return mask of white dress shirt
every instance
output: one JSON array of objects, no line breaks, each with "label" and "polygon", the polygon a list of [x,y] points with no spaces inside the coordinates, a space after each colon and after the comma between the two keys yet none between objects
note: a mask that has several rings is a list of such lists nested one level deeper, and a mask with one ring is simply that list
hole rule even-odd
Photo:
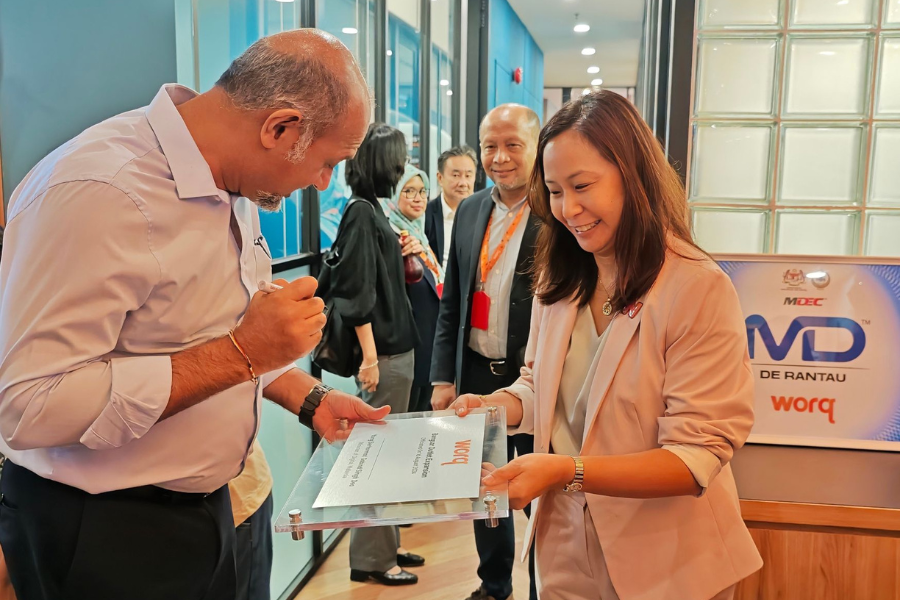
[{"label": "white dress shirt", "polygon": [[[471,327],[470,333],[469,348],[490,359],[506,359],[510,295],[520,248],[530,213],[530,207],[526,205],[522,217],[504,252],[489,272],[483,289],[491,299],[487,331]],[[492,256],[494,251],[499,245],[522,205],[526,203],[525,197],[509,209],[501,202],[498,189],[494,187],[490,195],[494,203],[493,218],[489,234],[488,258]],[[481,268],[479,259],[475,277],[476,289],[481,281]]]},{"label": "white dress shirt", "polygon": [[451,208],[446,201],[442,192],[441,197],[441,202],[443,218],[444,238],[444,247],[442,261],[442,266],[446,271],[450,250],[450,245],[452,234],[452,230],[456,212],[455,209]]},{"label": "white dress shirt", "polygon": [[[11,196],[0,278],[0,448],[14,462],[44,477],[94,493],[151,484],[186,492],[212,492],[239,474],[260,424],[262,388],[285,370],[267,374],[259,387],[247,381],[158,423],[170,396],[172,375],[170,355],[227,334],[240,320],[260,280],[271,280],[271,260],[260,230],[256,205],[217,188],[209,168],[175,107],[197,93],[177,85],[165,85],[149,106],[116,116],[90,128],[40,161]],[[243,242],[239,248],[230,228],[233,210]]]}]

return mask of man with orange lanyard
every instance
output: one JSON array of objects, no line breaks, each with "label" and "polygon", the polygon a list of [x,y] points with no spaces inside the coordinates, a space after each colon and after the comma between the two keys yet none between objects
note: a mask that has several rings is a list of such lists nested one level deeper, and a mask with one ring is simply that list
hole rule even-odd
[{"label": "man with orange lanyard", "polygon": [[[532,301],[532,280],[530,271],[538,225],[527,203],[527,186],[535,159],[540,123],[537,113],[524,106],[505,103],[489,112],[480,126],[481,162],[494,186],[473,195],[459,206],[453,227],[432,360],[431,382],[435,385],[431,405],[437,410],[445,409],[460,393],[488,394],[512,384],[518,377],[528,339]],[[475,539],[480,561],[478,573],[482,583],[468,600],[504,600],[512,594],[512,570],[515,552],[514,519],[510,516],[495,529],[488,529],[482,521],[475,521]],[[509,455],[530,453],[533,448],[533,436],[512,436],[510,440]],[[536,600],[532,561],[530,599]]]}]

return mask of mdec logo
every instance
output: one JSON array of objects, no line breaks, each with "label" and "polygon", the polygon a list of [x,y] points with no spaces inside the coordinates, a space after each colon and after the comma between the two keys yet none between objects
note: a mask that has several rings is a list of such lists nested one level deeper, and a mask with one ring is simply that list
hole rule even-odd
[{"label": "mdec logo", "polygon": [[817,298],[795,297],[786,297],[784,301],[784,305],[803,306],[814,306],[818,307],[823,305],[825,298]]},{"label": "mdec logo", "polygon": [[[755,331],[759,331],[759,336],[772,359],[778,361],[784,360],[802,330],[802,360],[810,362],[849,362],[859,357],[865,348],[866,340],[865,332],[859,324],[849,318],[831,317],[798,317],[793,320],[780,343],[776,341],[766,320],[760,315],[750,315],[745,321],[747,330],[749,354],[752,360],[755,356]],[[853,342],[850,348],[840,352],[815,350],[815,328],[831,328],[844,329],[852,335]]]}]

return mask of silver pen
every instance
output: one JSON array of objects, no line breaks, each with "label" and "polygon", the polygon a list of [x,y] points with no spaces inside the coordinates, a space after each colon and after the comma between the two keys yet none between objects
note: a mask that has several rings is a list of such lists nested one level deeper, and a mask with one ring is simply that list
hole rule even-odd
[{"label": "silver pen", "polygon": [[267,293],[271,293],[283,289],[283,287],[279,285],[266,281],[258,281],[258,287],[261,292]]}]

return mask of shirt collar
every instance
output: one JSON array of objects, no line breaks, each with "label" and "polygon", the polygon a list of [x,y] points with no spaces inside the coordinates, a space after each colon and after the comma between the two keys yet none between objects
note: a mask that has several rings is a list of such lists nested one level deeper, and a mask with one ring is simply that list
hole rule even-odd
[{"label": "shirt collar", "polygon": [[502,201],[500,197],[499,190],[496,186],[493,186],[491,190],[491,197],[495,205],[495,209],[499,209],[503,212],[517,211],[527,199],[527,195],[517,202],[511,207],[507,207]]},{"label": "shirt collar", "polygon": [[440,197],[441,198],[441,202],[443,214],[445,221],[455,214],[455,210],[450,207],[446,201],[443,192]]},{"label": "shirt collar", "polygon": [[213,197],[230,202],[230,195],[217,187],[209,167],[176,107],[199,94],[183,85],[167,84],[162,86],[146,110],[147,118],[159,142],[173,176],[178,196],[182,199],[205,197]]}]

